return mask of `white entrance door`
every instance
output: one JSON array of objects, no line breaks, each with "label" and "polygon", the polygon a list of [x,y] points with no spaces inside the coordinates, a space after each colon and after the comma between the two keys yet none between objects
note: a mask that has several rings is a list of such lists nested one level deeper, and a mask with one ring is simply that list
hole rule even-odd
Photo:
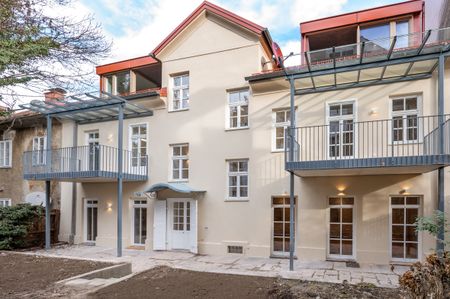
[{"label": "white entrance door", "polygon": [[100,163],[99,154],[99,132],[97,131],[93,131],[91,132],[87,132],[87,134],[88,154],[89,159],[88,160],[88,170],[91,171],[99,170],[99,161]]},{"label": "white entrance door", "polygon": [[354,197],[329,197],[329,233],[328,255],[330,258],[347,259],[354,259],[354,206]]},{"label": "white entrance door", "polygon": [[98,200],[89,199],[85,199],[85,241],[88,242],[95,242],[97,235],[97,231],[98,209]]},{"label": "white entrance door", "polygon": [[197,227],[196,223],[197,213],[196,201],[191,199],[168,199],[169,210],[168,225],[169,249],[182,249],[189,250],[196,253],[197,251]]}]

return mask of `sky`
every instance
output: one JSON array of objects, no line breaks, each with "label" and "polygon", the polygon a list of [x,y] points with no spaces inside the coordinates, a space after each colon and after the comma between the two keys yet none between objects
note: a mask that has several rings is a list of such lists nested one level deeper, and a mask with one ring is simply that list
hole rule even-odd
[{"label": "sky", "polygon": [[[201,0],[125,0],[121,1],[113,0],[79,0],[73,4],[77,14],[93,14],[95,19],[102,24],[106,36],[113,41],[112,55],[102,63],[110,62],[148,54],[160,42],[202,2]],[[291,52],[300,53],[300,44],[299,23],[305,21],[392,3],[401,2],[401,0],[246,0],[242,1],[236,0],[211,0],[211,2],[231,11],[251,21],[269,29],[273,39],[279,44],[285,55]],[[292,60],[291,64],[295,64]]]},{"label": "sky", "polygon": [[[44,12],[50,15],[63,15],[68,16],[75,20],[90,15],[100,24],[106,38],[113,43],[111,54],[108,58],[98,62],[99,65],[149,54],[155,47],[193,11],[201,4],[203,0],[73,0],[68,6],[46,7]],[[273,40],[278,42],[285,56],[291,52],[300,53],[300,40],[299,23],[310,20],[378,6],[401,2],[405,0],[209,0],[213,3],[233,12],[238,15],[269,29]],[[13,91],[20,102],[24,103],[41,96],[46,87],[41,90],[31,90],[18,86],[8,89],[8,93],[0,93],[8,103],[9,90]],[[300,56],[295,56],[288,59],[285,65],[300,65]],[[86,65],[85,70],[95,76],[95,65]]]}]

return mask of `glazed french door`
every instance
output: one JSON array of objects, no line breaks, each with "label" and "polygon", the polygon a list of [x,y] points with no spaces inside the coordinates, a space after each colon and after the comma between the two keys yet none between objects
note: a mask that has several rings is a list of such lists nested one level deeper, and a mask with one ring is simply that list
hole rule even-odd
[{"label": "glazed french door", "polygon": [[290,246],[290,197],[273,197],[272,200],[273,222],[272,225],[272,251],[273,255],[277,255],[284,256],[289,254]]},{"label": "glazed french door", "polygon": [[353,248],[354,242],[354,198],[350,197],[329,197],[329,230],[328,251],[329,257],[342,258],[353,258],[354,256]]},{"label": "glazed french door", "polygon": [[420,196],[394,196],[390,198],[391,208],[390,218],[391,228],[391,256],[392,260],[403,261],[413,261],[418,259],[419,255],[419,240],[416,228],[415,221],[419,215],[420,201]]},{"label": "glazed french door", "polygon": [[354,116],[354,102],[349,103],[331,104],[328,107],[328,154],[329,158],[350,158],[354,156],[355,148]]},{"label": "glazed french door", "polygon": [[134,200],[133,207],[133,241],[135,245],[144,245],[147,237],[147,200]]},{"label": "glazed french door", "polygon": [[92,131],[94,132],[89,132],[87,133],[88,155],[89,159],[88,160],[88,170],[92,171],[97,170],[99,170],[100,159],[99,154],[99,132],[97,131]]},{"label": "glazed french door", "polygon": [[98,202],[99,201],[95,200],[86,199],[85,202],[85,215],[86,219],[85,223],[86,227],[86,241],[89,242],[95,242],[97,235],[98,225],[97,227],[98,215]]},{"label": "glazed french door", "polygon": [[172,249],[190,249],[191,220],[191,200],[183,199],[174,199],[171,203],[171,209],[172,213],[171,217],[172,222],[171,233],[171,245]]}]

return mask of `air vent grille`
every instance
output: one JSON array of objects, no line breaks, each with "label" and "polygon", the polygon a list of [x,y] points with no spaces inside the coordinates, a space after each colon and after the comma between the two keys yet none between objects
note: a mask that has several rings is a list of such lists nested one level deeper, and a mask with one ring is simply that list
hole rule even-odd
[{"label": "air vent grille", "polygon": [[241,246],[228,246],[228,253],[241,254],[243,254],[243,247]]}]

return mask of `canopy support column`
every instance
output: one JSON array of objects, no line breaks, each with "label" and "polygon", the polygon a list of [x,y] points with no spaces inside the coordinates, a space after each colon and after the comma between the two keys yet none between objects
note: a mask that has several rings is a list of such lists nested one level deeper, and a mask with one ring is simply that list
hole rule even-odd
[{"label": "canopy support column", "polygon": [[[51,214],[50,198],[51,194],[51,181],[47,179],[45,184],[46,188],[45,207],[45,249],[47,250],[51,248]],[[51,150],[52,146],[52,119],[50,115],[47,115],[47,119],[46,146],[47,149],[46,154],[46,166],[49,172],[51,171],[52,163]]]},{"label": "canopy support column", "polygon": [[[438,64],[438,104],[439,126],[439,151],[442,156],[444,153],[444,142],[445,142],[443,126],[444,126],[444,77],[445,57],[440,54]],[[438,202],[437,207],[440,212],[445,213],[445,204],[444,191],[445,193],[444,182],[445,176],[444,167],[440,167],[438,170]],[[436,249],[439,255],[442,255],[444,248],[444,243],[443,243],[445,236],[444,232],[445,228],[443,222],[439,228],[437,239]]]},{"label": "canopy support column", "polygon": [[[72,201],[71,222],[71,230],[69,238],[69,244],[72,244],[71,245],[75,243],[76,227],[77,201],[77,183],[73,181],[72,186]],[[73,149],[71,154],[72,158],[71,161],[76,161],[76,150],[78,138],[78,126],[77,122],[74,122],[73,133]],[[73,168],[75,172],[76,166],[77,165],[73,165]]]},{"label": "canopy support column", "polygon": [[[295,239],[295,193],[294,182],[295,177],[294,173],[290,171],[290,217],[289,256],[289,270],[292,271],[294,270],[294,265]],[[289,162],[294,160],[294,150],[295,145],[294,142],[296,125],[295,122],[295,81],[292,75],[289,79],[290,87],[290,130],[289,138],[290,136],[289,145]]]},{"label": "canopy support column", "polygon": [[123,198],[122,200],[123,184],[123,120],[124,116],[123,109],[123,104],[118,105],[118,173],[117,206],[117,257],[122,257],[122,209],[123,203],[122,205]]}]

